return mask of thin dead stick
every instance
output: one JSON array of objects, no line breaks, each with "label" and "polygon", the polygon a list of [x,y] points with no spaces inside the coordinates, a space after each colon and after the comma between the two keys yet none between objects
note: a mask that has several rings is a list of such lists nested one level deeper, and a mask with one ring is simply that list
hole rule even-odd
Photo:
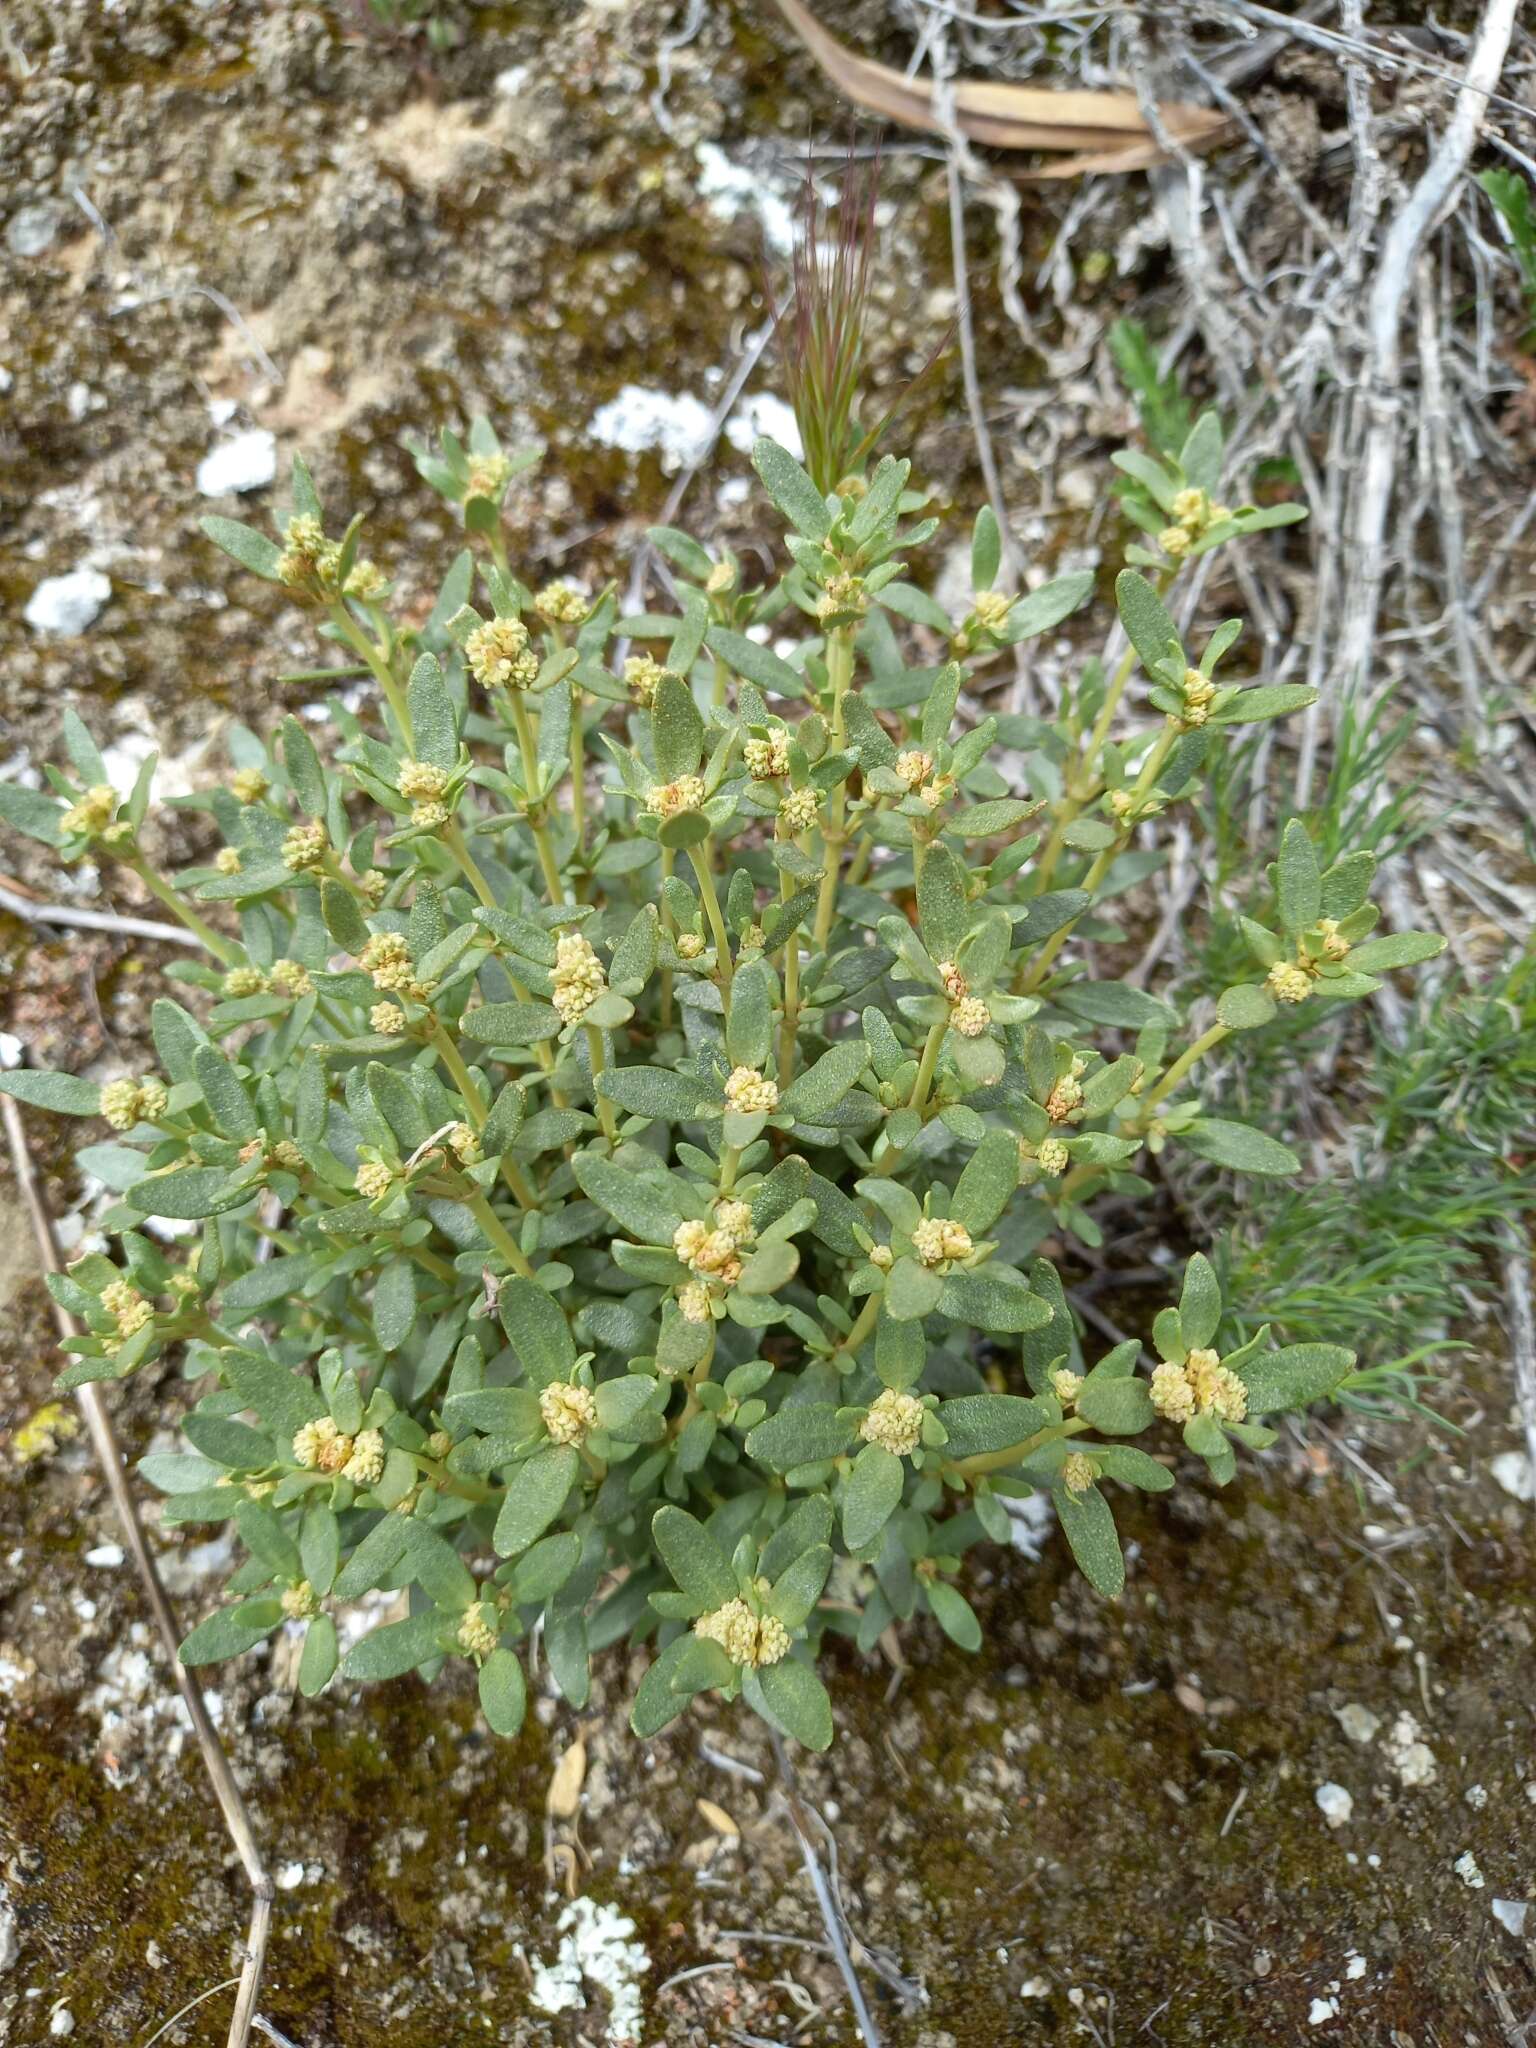
[{"label": "thin dead stick", "polygon": [[788,1815],[800,1846],[802,1857],[827,1932],[832,1953],[849,1994],[857,2023],[866,2048],[882,2048],[882,2040],[868,2006],[845,1940],[842,1922],[801,1808],[793,1767],[781,1738],[773,1731],[772,1740]]},{"label": "thin dead stick", "polygon": [[0,908],[25,922],[100,931],[126,937],[140,937],[174,945],[201,948],[203,942],[189,931],[157,921],[91,910],[64,904],[39,903],[0,883]]},{"label": "thin dead stick", "polygon": [[[113,1424],[97,1385],[88,1383],[74,1390],[93,1447],[197,1741],[201,1756],[227,1829],[251,1885],[253,1903],[227,2048],[248,2048],[263,1971],[275,1893],[257,1845],[249,1814],[211,1721],[200,1688],[178,1655],[180,1632],[152,1556],[126,1475]],[[31,1156],[22,1119],[13,1098],[3,1096],[0,1105],[17,1180],[31,1218],[41,1262],[46,1273],[62,1271],[51,1217]],[[65,1339],[80,1335],[80,1326],[68,1311],[54,1303],[55,1322]]]},{"label": "thin dead stick", "polygon": [[1507,1309],[1507,1329],[1515,1372],[1517,1397],[1527,1444],[1527,1456],[1533,1483],[1533,1502],[1536,1502],[1536,1315],[1533,1310],[1530,1276],[1531,1250],[1530,1240],[1513,1223],[1505,1222],[1503,1233],[1505,1248],[1503,1271]]},{"label": "thin dead stick", "polygon": [[1386,560],[1386,527],[1397,462],[1401,408],[1401,333],[1403,309],[1427,238],[1455,193],[1488,113],[1489,96],[1497,87],[1514,29],[1517,0],[1488,0],[1471,49],[1455,106],[1420,178],[1393,216],[1382,245],[1368,302],[1369,349],[1366,370],[1366,431],[1350,538],[1351,567],[1348,596],[1335,665],[1335,684],[1368,683]]}]

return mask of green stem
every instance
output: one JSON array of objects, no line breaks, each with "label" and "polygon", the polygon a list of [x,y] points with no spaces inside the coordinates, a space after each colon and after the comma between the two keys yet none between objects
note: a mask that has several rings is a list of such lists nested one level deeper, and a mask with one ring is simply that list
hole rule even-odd
[{"label": "green stem", "polygon": [[1073,1416],[1059,1424],[1046,1427],[1018,1443],[995,1452],[979,1453],[953,1462],[951,1469],[968,1479],[1006,1468],[1050,1442],[1067,1438],[1081,1433],[1092,1426],[1085,1418]]},{"label": "green stem", "polygon": [[[1055,932],[1036,956],[1018,985],[1018,993],[1029,994],[1038,988],[1074,930],[1078,919],[1074,918]],[[1170,724],[1159,734],[1130,793],[1133,803],[1152,789],[1178,734],[1178,728]],[[1091,899],[1114,861],[1125,848],[1132,835],[1129,827],[1097,855],[1081,885]]]},{"label": "green stem", "polygon": [[[799,1011],[799,976],[798,931],[798,927],[789,933],[785,943],[783,970],[783,1011],[781,1029],[778,1082],[781,1091],[789,1086],[795,1072]],[[781,901],[787,901],[792,893],[789,876],[781,874]]]},{"label": "green stem", "polygon": [[484,1127],[487,1113],[486,1103],[477,1083],[449,1033],[434,1015],[432,1019],[432,1042],[434,1050],[451,1076],[465,1104],[469,1122],[477,1132]]},{"label": "green stem", "polygon": [[1143,1118],[1170,1094],[1203,1056],[1231,1035],[1229,1027],[1216,1023],[1196,1039],[1184,1053],[1171,1065],[1157,1084],[1143,1099]]},{"label": "green stem", "polygon": [[526,1278],[534,1279],[534,1271],[520,1248],[482,1193],[469,1197],[467,1205],[485,1235],[518,1274]]},{"label": "green stem", "polygon": [[875,1327],[882,1299],[878,1292],[867,1297],[852,1327],[830,1354],[827,1362],[835,1366],[842,1355],[855,1356]]},{"label": "green stem", "polygon": [[728,701],[728,670],[724,661],[717,656],[714,660],[712,696],[712,705],[716,708],[724,708]]},{"label": "green stem", "polygon": [[497,908],[497,900],[488,882],[470,853],[461,827],[455,819],[444,828],[444,842],[482,905],[487,908]]},{"label": "green stem", "polygon": [[523,764],[526,814],[546,888],[552,907],[562,906],[566,900],[558,866],[543,818],[543,803],[534,798],[533,793],[540,780],[536,737],[521,692],[509,692],[513,718]]},{"label": "green stem", "polygon": [[[660,907],[662,930],[675,939],[675,924],[665,886],[672,877],[675,859],[674,849],[663,846],[660,850],[662,885]],[[662,1030],[670,1029],[673,1017],[673,976],[670,967],[661,970],[659,1001],[659,1025]]]},{"label": "green stem", "polygon": [[927,1035],[909,1102],[907,1108],[921,1111],[927,1101],[944,1038],[949,1027],[946,1019],[931,1026]]},{"label": "green stem", "polygon": [[584,1028],[591,1059],[593,1082],[593,1098],[602,1132],[610,1147],[617,1143],[617,1128],[613,1105],[609,1098],[601,1093],[597,1084],[606,1067],[601,1029],[587,1024]]},{"label": "green stem", "polygon": [[[813,938],[815,950],[826,952],[835,912],[843,845],[846,808],[846,780],[839,782],[829,797],[830,814],[823,832],[823,868]],[[827,643],[827,671],[832,700],[829,751],[836,755],[846,746],[845,698],[854,673],[854,650],[853,627],[835,627]]]},{"label": "green stem", "polygon": [[697,847],[689,847],[688,854],[697,878],[716,949],[716,981],[721,993],[725,1022],[729,1022],[732,961],[728,936],[707,854],[713,841],[706,839],[703,851]]},{"label": "green stem", "polygon": [[331,618],[344,639],[363,660],[378,683],[405,744],[409,747],[414,744],[411,724],[405,696],[382,651],[357,624],[342,602],[330,607]]},{"label": "green stem", "polygon": [[214,931],[198,913],[191,909],[148,863],[141,854],[127,863],[151,894],[173,913],[186,929],[193,933],[213,956],[227,966],[239,965],[244,955],[240,948]]}]

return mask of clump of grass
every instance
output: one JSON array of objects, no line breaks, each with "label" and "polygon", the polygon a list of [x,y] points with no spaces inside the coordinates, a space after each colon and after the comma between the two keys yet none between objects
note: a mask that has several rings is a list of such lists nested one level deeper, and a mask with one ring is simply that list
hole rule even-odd
[{"label": "clump of grass", "polygon": [[1312,1342],[1323,1332],[1348,1328],[1362,1361],[1347,1394],[1356,1406],[1419,1405],[1419,1392],[1436,1359],[1456,1348],[1450,1325],[1478,1291],[1485,1264],[1506,1230],[1536,1209],[1536,963],[1527,955],[1487,991],[1446,988],[1410,1013],[1409,1033],[1400,1045],[1376,1038],[1367,1081],[1370,1113],[1332,1179],[1296,1191],[1259,1185],[1218,1257],[1235,1329],[1245,1338],[1268,1321],[1287,1342]]}]

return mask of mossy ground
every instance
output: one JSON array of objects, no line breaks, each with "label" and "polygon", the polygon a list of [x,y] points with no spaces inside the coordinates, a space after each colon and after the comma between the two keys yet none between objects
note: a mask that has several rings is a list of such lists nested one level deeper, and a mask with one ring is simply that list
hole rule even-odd
[{"label": "mossy ground", "polygon": [[[697,44],[674,54],[665,129],[650,104],[665,9],[540,3],[477,10],[479,34],[430,75],[405,51],[354,33],[351,12],[166,1],[119,11],[18,0],[10,33],[35,68],[0,123],[11,203],[59,202],[58,241],[0,283],[4,348],[0,750],[43,757],[68,694],[110,730],[152,728],[174,755],[231,712],[261,724],[314,692],[276,679],[316,659],[307,621],[202,548],[190,478],[211,437],[206,396],[233,396],[310,456],[336,506],[368,511],[370,544],[416,604],[455,538],[398,443],[481,409],[553,450],[514,537],[530,573],[620,574],[667,484],[657,460],[594,447],[586,423],[628,381],[708,399],[762,310],[756,225],[716,221],[698,202],[693,143],[837,132],[841,116],[764,7],[710,9]],[[921,2010],[879,2009],[892,2048],[991,2048],[1026,2042],[1493,2044],[1503,1995],[1522,2013],[1536,1998],[1532,1955],[1491,1921],[1488,1902],[1536,1888],[1531,1519],[1488,1485],[1487,1457],[1509,1445],[1503,1369],[1495,1356],[1445,1398],[1467,1438],[1350,1430],[1401,1500],[1358,1486],[1337,1443],[1292,1440],[1229,1493],[1132,1515],[1137,1552],[1125,1601],[1102,1608],[1050,1545],[1040,1563],[993,1553],[979,1594],[989,1651],[970,1661],[922,1631],[902,1643],[906,1670],[836,1652],[839,1742],[801,1781],[832,1827],[853,1928],[927,1993]],[[490,1741],[463,1686],[294,1701],[288,1670],[257,1661],[210,1678],[281,1891],[263,2009],[305,2048],[597,2041],[602,2010],[550,2020],[530,2010],[527,1961],[555,1948],[543,1799],[556,1758],[581,1730],[590,1753],[579,1829],[555,1829],[586,1889],[631,1913],[649,1953],[646,2040],[713,2048],[735,2027],[770,2040],[853,2041],[835,1973],[817,1950],[730,1941],[727,1927],[818,1940],[822,1930],[772,1787],[773,1759],[749,1721],[699,1717],[643,1750],[622,1726],[635,1672],[608,1658],[586,1716],[544,1702],[516,1747]],[[0,1864],[19,1947],[0,1979],[0,2038],[30,2048],[62,2002],[81,2041],[142,2044],[177,2008],[229,1975],[245,1892],[193,1754],[180,1743],[129,1574],[85,1559],[117,1533],[79,1445],[0,1487]],[[34,1060],[75,1065],[141,1048],[145,991],[169,958],[79,937],[49,942],[4,919],[0,973]],[[874,355],[886,386],[917,368],[950,318],[941,172],[894,151]],[[49,1395],[51,1332],[17,1207],[0,1189],[0,1444]],[[32,585],[96,550],[111,567],[114,600],[90,635],[40,646],[18,618]],[[964,513],[978,493],[954,364],[916,415],[918,466]],[[1403,1789],[1380,1744],[1353,1746],[1331,1711],[1347,1702],[1418,1719],[1439,1763],[1433,1786]],[[988,394],[1040,374],[999,315],[985,255],[973,273]],[[281,362],[284,384],[263,387],[206,298],[153,292],[198,281],[229,294]],[[1127,423],[1086,386],[1060,395],[1068,458],[1096,462]],[[118,1413],[135,1454],[175,1408],[175,1378],[123,1388]],[[189,1616],[213,1596],[193,1536],[167,1548]],[[185,2045],[222,2042],[227,1993],[162,2037]],[[79,169],[118,238],[104,250],[64,194]],[[1009,502],[1039,510],[1026,450],[1001,439]],[[1040,518],[1041,559],[1084,539],[1083,507]],[[1312,1796],[1326,1779],[1352,1790],[1354,1821],[1330,1834]],[[768,1775],[763,1787],[708,1762],[699,1736]],[[752,511],[716,502],[707,516],[748,547]],[[1056,197],[1031,201],[1030,253],[1048,245]],[[65,1134],[31,1119],[47,1168],[62,1172]],[[722,1848],[697,1800],[725,1807],[743,1835]],[[873,10],[827,8],[834,28],[870,31]],[[658,1989],[673,1973],[729,1958],[737,1967]],[[1471,1891],[1452,1866],[1470,1848],[1487,1881]],[[1313,2001],[1338,1996],[1339,2016],[1313,2030]],[[523,67],[509,116],[494,79]],[[172,814],[168,856],[193,850]],[[126,1685],[124,1648],[150,1659]]]}]

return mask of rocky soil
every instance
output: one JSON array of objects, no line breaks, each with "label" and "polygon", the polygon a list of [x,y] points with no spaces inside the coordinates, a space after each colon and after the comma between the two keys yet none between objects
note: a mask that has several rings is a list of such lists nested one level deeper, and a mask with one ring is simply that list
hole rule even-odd
[{"label": "rocky soil", "polygon": [[[621,575],[762,317],[761,255],[794,198],[782,140],[836,129],[836,106],[761,5],[667,10],[628,0],[474,8],[476,34],[439,62],[370,28],[363,9],[220,0],[10,0],[0,44],[0,774],[34,777],[73,701],[128,765],[160,746],[174,791],[221,765],[218,728],[310,702],[308,625],[200,541],[202,511],[261,517],[280,491],[259,480],[301,447],[337,511],[368,513],[368,545],[418,602],[454,540],[400,442],[479,412],[552,451],[515,512],[529,574]],[[1536,2001],[1536,1551],[1531,1512],[1491,1475],[1517,1442],[1496,1330],[1472,1327],[1466,1368],[1442,1398],[1458,1434],[1359,1422],[1294,1434],[1230,1489],[1142,1507],[1125,1599],[1098,1604],[1058,1552],[994,1554],[979,1596],[989,1650],[972,1661],[919,1633],[900,1668],[840,1651],[836,1747],[799,1765],[801,1797],[826,1823],[861,1972],[892,2048],[979,2048],[1046,2041],[1478,2047],[1517,2042]],[[495,1743],[461,1690],[400,1685],[300,1702],[284,1646],[209,1675],[210,1696],[280,1888],[264,2014],[301,2048],[501,2043],[852,2043],[856,2037],[768,1749],[747,1720],[698,1712],[644,1747],[622,1725],[635,1673],[613,1658],[584,1717],[545,1697],[516,1747]],[[77,1438],[32,1457],[54,1367],[47,1307],[11,1184],[0,1188],[0,2041],[137,2044],[230,1974],[245,1896],[87,1453]],[[0,913],[4,1026],[40,1065],[131,1067],[169,951],[76,932],[66,942]],[[888,385],[923,361],[952,314],[941,170],[898,151],[889,166],[877,369]],[[1128,416],[1089,369],[1059,399],[1064,504],[1041,505],[1021,446],[999,449],[1043,559],[1092,543],[1093,468]],[[979,488],[952,366],[914,422],[921,468],[966,516]],[[742,417],[687,501],[698,518],[750,544]],[[217,1531],[157,1536],[167,1581],[189,1621],[213,1600],[225,1556]],[[11,838],[0,858],[5,884],[141,911],[112,875],[60,878]],[[164,1441],[184,1391],[173,1375],[113,1395],[131,1453]],[[1034,379],[981,281],[978,309],[989,395]],[[58,1134],[30,1120],[72,1237],[86,1226]],[[223,2042],[227,1989],[157,2036],[175,2044]],[[43,584],[85,572],[48,613],[28,619]],[[47,630],[69,598],[95,614],[78,632]],[[548,1812],[557,1774],[581,1799],[571,1819]],[[194,850],[171,812],[167,854]]]}]

